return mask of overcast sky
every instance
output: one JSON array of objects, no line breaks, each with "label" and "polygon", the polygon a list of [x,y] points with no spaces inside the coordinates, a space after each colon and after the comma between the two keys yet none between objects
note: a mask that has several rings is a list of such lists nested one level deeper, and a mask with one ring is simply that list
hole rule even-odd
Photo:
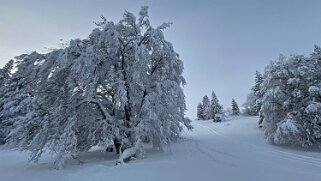
[{"label": "overcast sky", "polygon": [[314,43],[321,45],[321,0],[222,0],[218,1],[214,0],[157,0],[119,0],[115,1],[101,0],[0,0],[0,66],[3,66],[5,62],[17,55],[35,50],[42,52],[46,48],[57,47],[60,39],[69,40],[73,38],[86,38],[94,27],[93,21],[99,21],[100,16],[104,15],[108,20],[118,21],[125,9],[136,14],[142,5],[148,5],[152,24],[156,26],[163,22],[174,22],[173,26],[165,31],[166,39],[173,43],[175,49],[179,54],[185,65],[184,74],[188,84],[184,87],[187,103],[187,117],[196,118],[196,105],[206,93],[210,96],[211,90],[215,91],[221,103],[226,107],[230,107],[231,100],[233,96],[240,105],[244,102],[250,88],[253,84],[255,70],[263,72],[264,68],[271,60],[275,60],[281,53],[285,55],[296,54],[310,54],[313,50]]}]

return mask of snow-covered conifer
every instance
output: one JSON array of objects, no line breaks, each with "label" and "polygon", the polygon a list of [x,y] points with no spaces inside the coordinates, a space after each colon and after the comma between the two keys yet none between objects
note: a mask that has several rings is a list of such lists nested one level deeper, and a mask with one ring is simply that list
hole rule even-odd
[{"label": "snow-covered conifer", "polygon": [[262,104],[262,99],[264,92],[262,90],[262,84],[264,80],[264,79],[261,73],[257,71],[256,70],[255,80],[255,84],[252,90],[256,98],[255,103],[256,115],[259,115],[259,127],[262,127],[262,123],[264,119],[261,108]]},{"label": "snow-covered conifer", "polygon": [[213,119],[214,120],[216,115],[218,114],[222,114],[223,110],[222,112],[222,106],[221,106],[217,97],[214,91],[212,91],[210,106],[210,114],[209,112],[210,119]]},{"label": "snow-covered conifer", "polygon": [[222,105],[219,104],[219,101],[214,91],[212,91],[211,100],[209,99],[207,95],[204,96],[202,100],[202,103],[199,103],[197,107],[197,115],[198,119],[203,120],[210,120],[208,119],[218,120],[218,117],[222,117],[220,116],[223,112],[222,109],[223,109]]},{"label": "snow-covered conifer", "polygon": [[262,74],[258,71],[256,71],[255,76],[255,84],[252,89],[253,92],[256,98],[256,108],[258,113],[260,109],[260,105],[261,106],[260,100],[262,97],[263,92],[261,90],[261,86],[263,82],[264,79],[263,78]]},{"label": "snow-covered conifer", "polygon": [[206,120],[210,119],[211,111],[211,107],[210,100],[207,95],[205,95],[202,100],[203,112],[202,116],[204,120]]},{"label": "snow-covered conifer", "polygon": [[232,101],[231,106],[232,104],[232,115],[238,115],[236,116],[240,115],[240,111],[237,103],[233,97]]},{"label": "snow-covered conifer", "polygon": [[43,60],[44,56],[35,52],[34,52],[29,55],[24,54],[19,56],[15,58],[15,67],[16,71],[11,76],[6,85],[2,91],[3,96],[1,96],[0,103],[2,107],[0,114],[3,125],[5,132],[5,137],[7,137],[11,129],[25,116],[33,111],[33,103],[35,96],[36,89],[39,84],[39,80],[40,76],[38,74],[40,66],[40,62]]},{"label": "snow-covered conifer", "polygon": [[14,64],[14,62],[15,61],[11,60],[1,69],[0,70],[0,144],[2,144],[5,142],[5,138],[8,132],[6,124],[2,115],[3,113],[4,104],[3,99],[11,77],[11,72],[13,68]]},{"label": "snow-covered conifer", "polygon": [[203,115],[203,108],[202,103],[199,103],[197,106],[197,119],[200,120],[204,120]]}]

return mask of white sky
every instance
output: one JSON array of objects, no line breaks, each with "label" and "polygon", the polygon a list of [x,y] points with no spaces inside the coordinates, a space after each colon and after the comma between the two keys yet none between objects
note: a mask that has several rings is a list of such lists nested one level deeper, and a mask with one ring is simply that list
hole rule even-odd
[{"label": "white sky", "polygon": [[73,38],[86,38],[94,27],[93,21],[97,21],[103,15],[110,20],[118,21],[125,9],[136,14],[142,5],[149,5],[152,24],[156,26],[164,22],[174,22],[173,26],[165,32],[167,40],[173,43],[175,49],[179,54],[185,65],[184,74],[188,85],[184,88],[188,107],[187,116],[195,119],[197,104],[205,94],[210,95],[211,89],[215,91],[220,101],[225,107],[229,107],[233,96],[241,106],[253,83],[255,70],[263,71],[264,67],[272,60],[276,60],[280,53],[287,55],[292,54],[310,54],[313,50],[314,43],[321,45],[321,1],[315,0],[306,1],[302,0],[218,0],[193,0],[166,0],[162,1],[144,0],[120,0],[116,1],[102,0],[91,1],[87,0],[0,0],[0,66],[4,65],[9,59],[17,55],[34,50],[41,52],[47,47],[57,47],[60,39],[69,40]]}]

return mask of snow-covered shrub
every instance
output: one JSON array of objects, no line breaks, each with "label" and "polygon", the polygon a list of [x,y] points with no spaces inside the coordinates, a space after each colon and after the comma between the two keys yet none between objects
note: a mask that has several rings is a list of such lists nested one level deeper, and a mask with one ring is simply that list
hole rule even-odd
[{"label": "snow-covered shrub", "polygon": [[220,122],[225,121],[225,118],[224,114],[216,114],[213,120],[215,122]]},{"label": "snow-covered shrub", "polygon": [[34,53],[17,57],[17,70],[13,75],[5,89],[5,94],[1,96],[1,105],[5,105],[1,112],[1,119],[9,123],[7,128],[11,130],[6,139],[8,148],[16,149],[31,152],[31,161],[37,161],[45,150],[57,155],[55,162],[58,168],[62,166],[66,157],[83,151],[87,151],[94,146],[108,146],[113,145],[117,151],[124,150],[120,158],[119,163],[131,156],[143,157],[142,141],[151,143],[155,148],[163,150],[172,142],[178,138],[183,127],[191,128],[189,119],[183,116],[186,109],[185,98],[182,87],[186,83],[182,75],[184,65],[170,42],[166,41],[163,32],[165,28],[169,27],[171,23],[165,23],[155,28],[150,25],[147,7],[142,7],[137,19],[131,12],[125,12],[122,20],[117,23],[107,21],[103,16],[102,22],[96,23],[98,27],[92,31],[88,38],[83,40],[77,39],[71,41],[68,47],[45,54]]},{"label": "snow-covered shrub", "polygon": [[320,94],[321,80],[321,54],[320,48],[316,46],[313,54],[307,57],[301,56],[292,56],[288,58],[281,56],[279,60],[271,63],[265,70],[264,79],[262,86],[262,90],[264,93],[262,100],[262,112],[264,116],[264,121],[263,123],[267,139],[271,142],[277,144],[294,144],[304,146],[319,144],[321,143],[320,134],[321,136],[321,123],[320,119],[321,113],[321,98]]},{"label": "snow-covered shrub", "polygon": [[303,130],[302,131],[302,127],[298,123],[295,116],[288,115],[283,121],[279,122],[275,133],[273,137],[273,143],[278,144],[295,144],[299,143],[303,141],[303,138],[301,134]]},{"label": "snow-covered shrub", "polygon": [[310,96],[315,97],[320,95],[320,91],[319,87],[315,86],[310,86],[308,90]]}]

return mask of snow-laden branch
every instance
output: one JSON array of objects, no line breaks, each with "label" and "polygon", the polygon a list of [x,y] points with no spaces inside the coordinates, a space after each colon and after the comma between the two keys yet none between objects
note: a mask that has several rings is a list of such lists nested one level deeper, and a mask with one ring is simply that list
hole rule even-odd
[{"label": "snow-laden branch", "polygon": [[106,109],[104,107],[98,100],[91,98],[87,98],[83,100],[78,103],[77,107],[81,106],[83,104],[87,103],[91,103],[97,105],[102,114],[104,118],[105,119],[110,121],[114,120],[114,117],[110,115]]}]

